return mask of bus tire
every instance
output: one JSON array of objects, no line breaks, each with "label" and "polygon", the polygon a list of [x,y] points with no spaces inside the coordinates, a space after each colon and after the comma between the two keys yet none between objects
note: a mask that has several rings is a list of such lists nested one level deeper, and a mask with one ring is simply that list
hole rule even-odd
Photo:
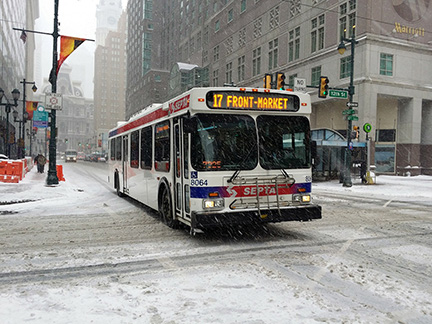
[{"label": "bus tire", "polygon": [[162,185],[160,189],[159,202],[159,213],[162,220],[168,227],[173,228],[178,228],[179,224],[177,220],[174,220],[173,216],[173,212],[171,196],[168,188],[166,184]]}]

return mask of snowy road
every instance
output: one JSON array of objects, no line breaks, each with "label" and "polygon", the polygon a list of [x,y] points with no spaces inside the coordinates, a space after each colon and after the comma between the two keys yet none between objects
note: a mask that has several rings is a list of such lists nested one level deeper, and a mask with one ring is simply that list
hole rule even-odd
[{"label": "snowy road", "polygon": [[343,188],[337,183],[314,183],[315,202],[323,206],[323,219],[314,222],[273,224],[263,227],[219,231],[191,237],[186,230],[172,230],[161,223],[155,213],[130,200],[117,197],[106,182],[105,164],[80,163],[63,165],[66,181],[56,188],[44,186],[44,176],[32,170],[20,184],[0,184],[0,323],[254,323],[432,323],[432,177],[378,177],[378,184],[374,186],[355,185],[351,188]]}]

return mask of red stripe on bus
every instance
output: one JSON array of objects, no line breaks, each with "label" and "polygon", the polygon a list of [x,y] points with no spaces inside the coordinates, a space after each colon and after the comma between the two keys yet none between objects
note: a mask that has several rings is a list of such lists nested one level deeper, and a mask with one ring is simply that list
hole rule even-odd
[{"label": "red stripe on bus", "polygon": [[122,126],[116,130],[116,134],[118,135],[137,127],[144,125],[155,120],[159,119],[168,115],[168,111],[165,111],[161,108],[151,113],[131,122],[127,124]]}]

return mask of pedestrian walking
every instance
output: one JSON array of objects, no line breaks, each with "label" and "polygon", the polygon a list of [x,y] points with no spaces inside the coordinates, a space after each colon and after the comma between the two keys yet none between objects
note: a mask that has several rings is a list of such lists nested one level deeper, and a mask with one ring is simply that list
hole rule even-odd
[{"label": "pedestrian walking", "polygon": [[36,156],[35,161],[37,163],[37,167],[38,173],[44,173],[44,167],[46,163],[46,158],[40,153]]}]

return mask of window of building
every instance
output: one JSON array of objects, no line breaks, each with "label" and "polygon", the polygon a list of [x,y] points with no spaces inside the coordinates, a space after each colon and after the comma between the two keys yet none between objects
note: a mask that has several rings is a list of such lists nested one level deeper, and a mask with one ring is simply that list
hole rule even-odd
[{"label": "window of building", "polygon": [[220,22],[218,19],[215,23],[215,32],[218,32],[220,29]]},{"label": "window of building", "polygon": [[218,45],[214,47],[213,50],[213,61],[218,61],[219,59],[219,45]]},{"label": "window of building", "polygon": [[152,38],[152,34],[150,33],[144,32],[146,33],[143,33],[143,45],[142,71],[142,75],[144,75],[150,70],[151,64],[151,58]]},{"label": "window of building", "polygon": [[213,83],[212,85],[216,87],[219,85],[219,70],[214,70],[213,73],[212,83]]},{"label": "window of building", "polygon": [[238,74],[238,81],[243,81],[245,78],[245,57],[244,55],[238,58],[238,66],[237,70]]},{"label": "window of building", "polygon": [[231,8],[228,12],[228,23],[232,21],[234,16],[233,8],[232,10]]},{"label": "window of building", "polygon": [[253,72],[253,76],[255,76],[261,73],[261,47],[257,47],[259,48],[254,49],[252,55],[253,53]]},{"label": "window of building", "polygon": [[393,76],[393,55],[391,54],[380,53],[380,74],[382,75],[389,76]]},{"label": "window of building", "polygon": [[324,48],[324,28],[325,18],[324,14],[323,14],[318,17],[311,20],[311,53],[313,53]]},{"label": "window of building", "polygon": [[376,132],[376,141],[379,142],[395,142],[396,140],[396,130],[394,129],[377,129]]},{"label": "window of building", "polygon": [[144,19],[152,20],[153,4],[153,0],[146,0],[144,1],[143,2],[143,11]]},{"label": "window of building", "polygon": [[298,74],[291,74],[293,75],[289,75],[288,78],[288,84],[289,86],[293,86],[294,84],[294,79],[298,77]]},{"label": "window of building", "polygon": [[342,58],[340,61],[340,76],[341,80],[343,78],[349,77],[351,72],[351,56],[349,56]]},{"label": "window of building", "polygon": [[315,86],[318,86],[320,81],[321,71],[321,66],[316,66],[318,67],[313,67],[311,71],[311,84]]},{"label": "window of building", "polygon": [[244,13],[242,12],[246,11],[246,0],[241,0],[241,8],[240,13]]},{"label": "window of building", "polygon": [[269,42],[269,62],[268,69],[271,70],[277,67],[278,65],[278,40],[277,38]]},{"label": "window of building", "polygon": [[297,27],[289,32],[288,54],[288,58],[290,62],[294,60],[299,59],[300,53],[300,27]]},{"label": "window of building", "polygon": [[341,4],[339,7],[339,30],[340,38],[349,38],[355,36],[356,13],[356,0],[350,0]]},{"label": "window of building", "polygon": [[225,82],[229,84],[233,81],[232,76],[232,65],[233,65],[231,61],[230,63],[226,64],[225,78]]}]

